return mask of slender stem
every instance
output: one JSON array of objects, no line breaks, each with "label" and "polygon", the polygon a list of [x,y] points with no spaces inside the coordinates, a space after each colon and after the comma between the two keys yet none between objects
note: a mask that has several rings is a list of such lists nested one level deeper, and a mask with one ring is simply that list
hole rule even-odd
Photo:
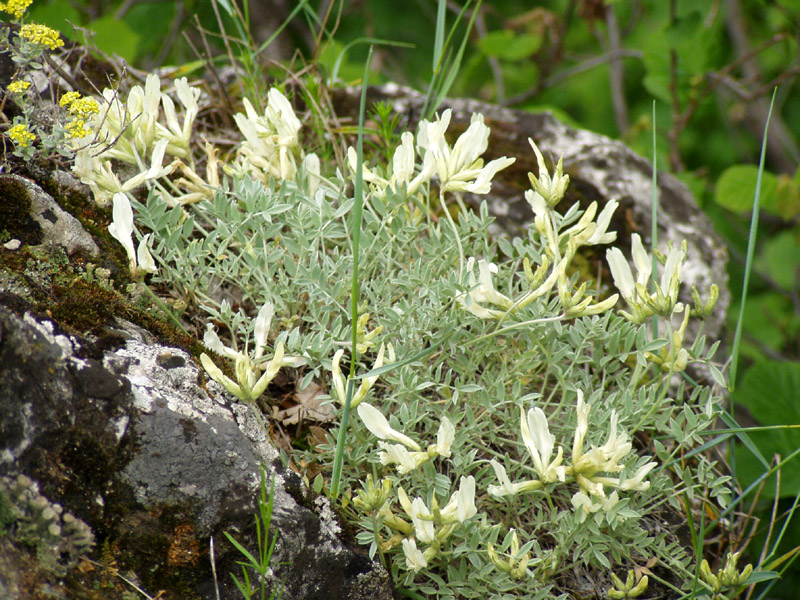
[{"label": "slender stem", "polygon": [[463,275],[464,266],[465,262],[462,244],[461,245],[460,235],[456,224],[451,215],[448,207],[444,199],[444,194],[440,189],[439,199],[443,210],[452,229],[455,239],[459,254],[459,281]]},{"label": "slender stem", "polygon": [[[759,217],[760,196],[765,159],[767,148],[768,130],[777,89],[773,93],[763,135],[761,152],[757,177],[755,195],[749,235],[739,315],[737,321],[732,350],[732,357],[730,370],[729,385],[731,392],[735,388],[740,344],[746,301],[756,242]],[[733,405],[729,410],[733,413]]]},{"label": "slender stem", "polygon": [[351,289],[351,357],[350,372],[342,419],[337,440],[336,451],[331,482],[331,496],[334,500],[338,498],[342,472],[344,448],[354,388],[354,380],[358,359],[357,340],[358,330],[359,270],[359,249],[362,215],[363,193],[363,140],[366,93],[373,47],[370,46],[365,66],[361,93],[357,145],[357,160],[356,177],[354,186],[353,227],[353,271]]}]

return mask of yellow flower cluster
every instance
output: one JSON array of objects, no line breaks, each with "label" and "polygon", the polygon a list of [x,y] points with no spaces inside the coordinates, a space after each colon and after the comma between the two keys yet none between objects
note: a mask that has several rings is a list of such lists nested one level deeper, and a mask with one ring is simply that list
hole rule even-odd
[{"label": "yellow flower cluster", "polygon": [[53,50],[64,45],[63,41],[60,37],[60,33],[44,25],[36,24],[24,24],[20,29],[20,36],[24,39],[26,39],[33,43]]},{"label": "yellow flower cluster", "polygon": [[8,135],[20,148],[26,148],[35,140],[35,135],[29,131],[26,124],[18,124],[11,127],[8,131]]},{"label": "yellow flower cluster", "polygon": [[0,2],[0,11],[11,14],[14,18],[19,19],[23,16],[27,8],[32,2],[32,0],[9,0],[6,2]]},{"label": "yellow flower cluster", "polygon": [[16,80],[8,84],[7,88],[8,92],[15,94],[20,93],[28,89],[31,85],[30,81]]},{"label": "yellow flower cluster", "polygon": [[91,129],[86,125],[86,121],[93,115],[99,113],[99,107],[97,101],[89,97],[81,97],[78,92],[73,91],[66,94],[59,100],[59,105],[67,108],[72,119],[66,126],[67,132],[71,138],[82,138],[91,133]]}]

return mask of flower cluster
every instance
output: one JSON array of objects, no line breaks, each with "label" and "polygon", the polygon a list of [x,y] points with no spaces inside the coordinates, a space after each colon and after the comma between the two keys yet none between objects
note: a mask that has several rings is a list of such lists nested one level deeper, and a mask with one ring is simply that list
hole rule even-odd
[{"label": "flower cluster", "polygon": [[[414,195],[420,187],[435,177],[439,178],[440,192],[469,192],[475,194],[487,194],[491,189],[491,181],[497,172],[506,168],[515,162],[515,158],[500,157],[485,165],[481,156],[487,149],[490,130],[485,124],[483,115],[478,113],[473,114],[470,125],[451,148],[445,136],[453,112],[448,108],[434,121],[422,120],[419,125],[415,151],[413,134],[406,132],[401,136],[401,144],[395,151],[392,161],[392,172],[388,179],[382,177],[364,165],[363,170],[364,180],[371,184],[374,192],[383,196],[388,188],[398,193],[404,190],[407,197]],[[351,170],[355,172],[357,165],[357,152],[352,147],[348,149],[348,160]],[[416,164],[417,152],[422,158],[422,166],[417,171]]]},{"label": "flower cluster", "polygon": [[529,574],[528,566],[531,560],[531,554],[528,548],[520,547],[520,541],[516,530],[511,528],[508,535],[510,537],[508,550],[508,554],[501,556],[492,543],[488,543],[487,552],[488,556],[493,565],[501,571],[507,573],[514,579],[522,579]]},{"label": "flower cluster", "polygon": [[[455,427],[447,417],[443,417],[437,434],[437,442],[429,446],[424,452],[420,445],[408,436],[392,428],[379,410],[367,403],[358,404],[357,412],[369,431],[380,440],[379,447],[383,450],[380,454],[380,460],[382,464],[387,465],[396,464],[398,473],[405,474],[414,470],[422,464],[439,456],[447,458],[451,456],[451,447],[455,434]],[[390,444],[383,440],[399,442],[398,444]]]},{"label": "flower cluster", "polygon": [[29,130],[27,125],[23,123],[17,123],[8,129],[7,133],[10,139],[21,148],[27,148],[37,137]]},{"label": "flower cluster", "polygon": [[282,367],[298,367],[307,363],[303,357],[285,356],[284,344],[282,340],[276,344],[272,358],[267,359],[265,355],[271,322],[274,315],[274,306],[267,301],[260,310],[255,322],[255,349],[252,355],[246,350],[241,352],[222,343],[210,323],[204,337],[204,345],[221,356],[231,359],[234,363],[235,382],[225,375],[207,354],[201,354],[200,359],[202,364],[209,376],[226,389],[231,394],[243,401],[252,403],[261,396]]},{"label": "flower cluster", "polygon": [[87,121],[94,115],[99,114],[99,106],[95,99],[88,97],[81,97],[79,93],[73,91],[66,94],[59,100],[59,105],[66,108],[70,116],[70,120],[66,126],[67,132],[71,138],[82,138],[92,133],[91,129],[87,125]]},{"label": "flower cluster", "polygon": [[[477,514],[475,503],[475,477],[461,477],[458,490],[453,493],[445,506],[441,509],[434,494],[430,508],[421,497],[416,497],[412,502],[402,487],[398,488],[398,499],[403,510],[410,519],[413,529],[405,521],[392,514],[388,504],[384,504],[379,515],[383,516],[386,524],[409,535],[401,541],[407,568],[415,572],[428,566],[429,562],[438,555],[443,545],[458,526]],[[429,546],[423,551],[418,547],[417,542],[423,543]]]},{"label": "flower cluster", "polygon": [[456,298],[459,303],[477,317],[485,319],[502,319],[510,312],[522,309],[536,299],[545,296],[556,286],[566,319],[603,313],[615,305],[618,299],[617,293],[600,302],[594,302],[594,298],[587,294],[587,282],[582,283],[577,289],[573,289],[567,270],[580,247],[610,243],[616,239],[616,233],[607,231],[618,202],[611,200],[597,216],[597,202],[592,203],[575,224],[567,227],[562,218],[554,209],[563,197],[569,182],[569,177],[563,174],[562,160],[559,160],[553,175],[549,174],[542,155],[533,141],[529,141],[538,159],[539,169],[538,178],[529,173],[532,188],[524,194],[534,212],[534,226],[542,239],[545,251],[535,273],[527,256],[522,263],[527,282],[525,292],[517,298],[512,299],[496,291],[491,277],[498,272],[497,266],[480,259],[477,264],[479,275],[477,280],[474,275],[475,258],[468,258],[467,265],[469,290]]},{"label": "flower cluster", "polygon": [[10,14],[16,19],[21,19],[28,7],[32,2],[34,0],[9,0],[5,2],[0,2],[0,11]]},{"label": "flower cluster", "polygon": [[7,88],[6,88],[9,93],[16,94],[20,94],[24,92],[30,88],[31,84],[29,81],[19,80],[15,80],[8,84]]},{"label": "flower cluster", "polygon": [[621,311],[622,316],[635,323],[641,323],[654,314],[668,319],[676,312],[681,312],[684,306],[678,302],[681,273],[686,254],[684,249],[672,248],[665,260],[660,282],[652,282],[654,292],[648,290],[651,280],[653,260],[644,249],[640,236],[632,234],[632,254],[637,273],[635,282],[630,266],[618,248],[611,248],[607,250],[606,256],[615,284],[625,299],[632,312]]},{"label": "flower cluster", "polygon": [[271,88],[268,93],[268,102],[263,115],[259,115],[248,99],[244,99],[245,114],[239,113],[234,115],[235,121],[245,139],[237,150],[237,160],[234,169],[238,174],[248,174],[255,178],[266,182],[270,177],[281,180],[294,179],[297,172],[297,159],[300,154],[299,135],[301,124],[288,100],[277,88]]},{"label": "flower cluster", "polygon": [[[588,418],[591,407],[583,402],[583,391],[577,390],[577,421],[569,464],[564,464],[563,449],[559,446],[554,457],[555,437],[551,434],[546,414],[537,406],[526,413],[522,412],[520,421],[521,437],[532,459],[537,479],[515,482],[511,482],[503,465],[494,459],[490,462],[501,485],[488,486],[488,493],[497,498],[528,492],[542,488],[545,484],[575,482],[580,488],[572,497],[573,506],[580,511],[582,521],[588,514],[601,510],[608,512],[619,500],[618,491],[646,491],[650,484],[644,479],[657,463],[651,462],[639,468],[632,477],[625,479],[611,477],[606,474],[622,472],[624,466],[619,462],[631,453],[632,447],[625,433],[618,433],[618,414],[613,410],[610,419],[610,433],[606,443],[598,447],[593,446],[589,451],[584,451],[584,443],[588,428]],[[610,496],[606,496],[605,487],[617,488]]]},{"label": "flower cluster", "polygon": [[[551,277],[556,280],[559,297],[566,317],[570,318],[604,313],[615,305],[618,299],[616,294],[596,304],[593,298],[586,293],[588,282],[584,282],[574,291],[567,275],[567,269],[580,247],[607,244],[616,240],[616,232],[607,231],[618,204],[616,200],[610,200],[597,216],[598,203],[592,202],[575,225],[567,227],[563,217],[555,211],[555,206],[562,200],[569,182],[569,176],[563,174],[562,158],[559,160],[552,176],[548,172],[544,158],[533,140],[529,140],[538,161],[538,178],[528,173],[532,188],[524,194],[534,213],[534,226],[543,241],[545,256],[541,269],[551,268],[551,275],[546,281],[552,285]],[[539,290],[532,290],[529,295],[540,295]],[[529,301],[524,297],[523,302]]]},{"label": "flower cluster", "polygon": [[41,24],[25,24],[21,26],[19,34],[22,39],[27,41],[34,45],[48,48],[51,50],[64,46],[64,42],[61,38],[59,32]]},{"label": "flower cluster", "polygon": [[736,590],[745,584],[748,579],[753,572],[753,567],[750,563],[740,572],[737,567],[737,563],[742,551],[735,553],[728,553],[724,565],[716,574],[711,571],[708,561],[704,558],[701,562],[699,572],[701,580],[709,586],[715,595],[724,589]]},{"label": "flower cluster", "polygon": [[[160,81],[157,75],[152,74],[147,77],[145,87],[133,86],[125,103],[121,102],[116,91],[108,89],[104,90],[100,109],[87,125],[96,132],[96,141],[103,149],[99,152],[94,145],[77,150],[73,170],[92,190],[97,203],[104,204],[117,192],[129,192],[145,182],[163,177],[173,172],[177,165],[175,161],[162,168],[163,157],[167,154],[177,157],[187,155],[190,141],[191,126],[197,113],[197,101],[199,90],[189,87],[185,78],[176,80],[175,85],[178,96],[184,106],[185,113],[183,126],[178,123],[173,101],[167,94],[162,93]],[[112,167],[112,159],[132,165],[141,170],[122,183]],[[87,102],[82,102],[76,110],[86,116],[93,111]],[[158,121],[160,104],[164,107],[166,126]],[[147,169],[145,159],[149,156],[151,165]]]}]

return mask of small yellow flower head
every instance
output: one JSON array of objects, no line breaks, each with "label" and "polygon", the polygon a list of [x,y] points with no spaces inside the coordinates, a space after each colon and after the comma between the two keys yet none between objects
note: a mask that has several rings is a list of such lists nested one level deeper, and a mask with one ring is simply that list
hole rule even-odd
[{"label": "small yellow flower head", "polygon": [[35,139],[35,135],[27,129],[27,125],[21,123],[11,127],[8,131],[8,135],[20,148],[27,148]]},{"label": "small yellow flower head", "polygon": [[97,102],[95,99],[88,97],[83,97],[72,102],[69,107],[70,114],[74,115],[78,115],[85,118],[93,114],[99,113],[99,107]]},{"label": "small yellow flower head", "polygon": [[16,80],[12,82],[7,86],[8,92],[15,94],[21,93],[29,88],[31,85],[30,81]]},{"label": "small yellow flower head", "polygon": [[11,14],[14,18],[19,19],[23,16],[28,7],[32,2],[32,0],[9,0],[6,2],[0,2],[0,11]]},{"label": "small yellow flower head", "polygon": [[83,138],[92,133],[91,129],[87,127],[84,119],[76,119],[69,122],[65,127],[70,138]]},{"label": "small yellow flower head", "polygon": [[44,25],[36,24],[24,24],[20,29],[20,36],[34,44],[49,48],[53,50],[64,45],[59,32]]},{"label": "small yellow flower head", "polygon": [[65,94],[60,98],[59,105],[62,107],[70,107],[75,102],[80,99],[80,92],[73,91]]}]

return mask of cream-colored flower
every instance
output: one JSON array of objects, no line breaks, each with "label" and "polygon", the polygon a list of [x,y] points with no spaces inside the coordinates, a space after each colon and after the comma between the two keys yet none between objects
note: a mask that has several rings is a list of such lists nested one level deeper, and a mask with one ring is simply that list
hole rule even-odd
[{"label": "cream-colored flower", "polygon": [[618,248],[611,248],[606,252],[607,259],[615,284],[622,294],[631,309],[631,313],[620,311],[623,316],[635,323],[641,323],[655,313],[667,319],[683,308],[678,301],[678,297],[682,267],[685,257],[685,250],[676,248],[672,248],[667,256],[659,283],[653,284],[654,292],[648,291],[652,270],[652,260],[645,250],[638,234],[632,234],[632,256],[638,274],[635,282],[629,265]]},{"label": "cream-colored flower", "polygon": [[500,486],[492,485],[488,486],[487,490],[490,495],[497,497],[512,496],[521,492],[539,489],[542,485],[541,481],[532,480],[514,483],[511,482],[507,474],[505,467],[493,458],[490,463],[495,472],[495,474],[500,482]]},{"label": "cream-colored flower", "polygon": [[379,455],[380,462],[384,465],[389,465],[396,464],[398,473],[401,474],[406,474],[413,471],[422,464],[430,460],[430,455],[426,452],[418,451],[410,452],[405,446],[398,444],[389,444],[381,440],[378,445],[382,450]]},{"label": "cream-colored flower", "polygon": [[556,458],[551,460],[555,442],[555,437],[550,433],[547,418],[543,411],[538,406],[528,410],[527,417],[521,408],[521,433],[523,441],[532,457],[535,468],[541,480],[545,483],[549,483],[559,480],[563,482],[565,478],[565,467],[561,466],[563,454],[563,449],[559,446]]},{"label": "cream-colored flower", "polygon": [[473,476],[463,477],[462,475],[458,490],[453,493],[448,503],[440,512],[442,519],[446,521],[454,519],[460,523],[462,523],[478,513],[475,504],[475,480]]},{"label": "cream-colored flower", "polygon": [[148,241],[152,234],[145,234],[139,244],[137,250],[137,256],[138,268],[143,271],[149,273],[156,273],[158,269],[148,247]]},{"label": "cream-colored flower", "polygon": [[440,456],[447,458],[451,457],[451,447],[455,434],[455,428],[451,421],[445,416],[444,416],[441,421],[437,434],[437,442],[435,447],[436,453]]},{"label": "cream-colored flower", "polygon": [[[459,295],[456,299],[464,308],[479,318],[499,318],[504,315],[507,310],[513,306],[513,301],[495,290],[492,277],[499,271],[495,263],[488,263],[482,259],[477,262],[479,275],[476,281],[474,274],[475,258],[469,257],[466,263],[466,268],[468,274],[469,291]],[[491,304],[502,308],[503,310],[488,308],[484,304]]]},{"label": "cream-colored flower", "polygon": [[406,562],[407,569],[416,572],[428,566],[428,562],[423,553],[417,548],[416,541],[412,538],[410,539],[406,538],[401,542]]},{"label": "cream-colored flower", "polygon": [[649,462],[638,469],[633,476],[622,481],[619,486],[619,489],[625,491],[646,491],[650,486],[650,481],[644,481],[644,478],[649,474],[651,470],[657,466],[657,462]]},{"label": "cream-colored flower", "polygon": [[398,442],[410,449],[417,451],[421,451],[421,447],[413,440],[404,434],[392,428],[384,416],[379,410],[367,403],[362,403],[358,405],[357,411],[360,417],[369,431],[381,440],[390,440]]},{"label": "cream-colored flower", "polygon": [[416,538],[421,542],[429,544],[433,542],[435,537],[435,527],[432,514],[421,497],[416,497],[411,504],[411,510],[408,514],[411,519],[415,529]]},{"label": "cream-colored flower", "polygon": [[541,153],[539,149],[533,140],[529,138],[529,142],[533,149],[537,159],[538,167],[538,178],[529,173],[529,179],[534,190],[544,201],[548,207],[552,208],[556,206],[564,196],[569,183],[569,176],[563,174],[563,157],[559,159],[552,177],[549,173]]},{"label": "cream-colored flower", "polygon": [[125,194],[120,192],[113,195],[112,223],[108,227],[109,232],[124,248],[128,257],[132,273],[136,268],[137,258],[132,238],[134,229],[133,218],[133,211],[130,202]]},{"label": "cream-colored flower", "polygon": [[234,361],[235,382],[226,376],[204,352],[199,359],[210,376],[232,394],[243,401],[252,402],[262,395],[269,384],[283,367],[298,367],[307,363],[303,357],[286,356],[283,341],[276,343],[272,359],[265,360],[263,356],[273,310],[271,303],[267,302],[260,310],[255,324],[256,349],[252,356],[223,345],[210,325],[204,336],[204,343],[211,350]]},{"label": "cream-colored flower", "polygon": [[451,110],[447,109],[435,122],[422,121],[419,128],[418,147],[426,152],[423,170],[433,162],[435,166],[435,173],[439,178],[442,191],[467,192],[478,194],[487,194],[491,188],[491,180],[497,172],[508,167],[515,162],[515,158],[501,157],[484,166],[481,156],[487,149],[490,130],[484,123],[483,114],[473,114],[470,126],[459,138],[451,149],[443,136],[451,119]]},{"label": "cream-colored flower", "polygon": [[245,139],[238,149],[239,166],[246,172],[263,180],[271,177],[281,180],[293,180],[297,172],[296,157],[300,153],[299,142],[299,132],[302,126],[291,105],[284,95],[276,87],[268,91],[268,103],[263,115],[259,115],[247,98],[243,100],[245,112],[235,114],[234,119]]}]

